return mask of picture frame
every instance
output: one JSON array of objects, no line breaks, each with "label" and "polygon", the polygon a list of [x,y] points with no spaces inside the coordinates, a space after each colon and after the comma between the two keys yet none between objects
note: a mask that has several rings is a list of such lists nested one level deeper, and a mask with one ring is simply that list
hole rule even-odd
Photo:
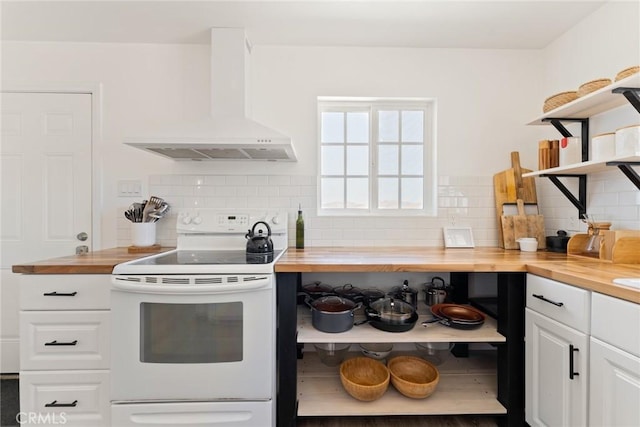
[{"label": "picture frame", "polygon": [[445,248],[473,248],[475,247],[472,229],[471,227],[443,227],[444,240]]}]

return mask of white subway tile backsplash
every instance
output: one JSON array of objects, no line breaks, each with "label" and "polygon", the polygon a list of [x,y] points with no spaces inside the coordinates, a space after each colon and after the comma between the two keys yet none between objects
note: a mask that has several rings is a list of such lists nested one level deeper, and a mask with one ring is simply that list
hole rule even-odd
[{"label": "white subway tile backsplash", "polygon": [[[295,244],[295,221],[298,205],[302,206],[306,229],[306,246],[443,246],[442,226],[472,226],[476,247],[497,245],[498,221],[496,217],[492,176],[475,177],[442,175],[438,177],[438,217],[401,217],[317,216],[317,177],[313,175],[185,175],[153,175],[149,177],[149,193],[166,199],[170,204],[174,213],[158,224],[158,243],[175,246],[175,211],[181,207],[252,208],[282,209],[289,215],[290,246]],[[614,229],[640,229],[640,193],[617,169],[588,176],[587,212],[598,220],[610,220]],[[547,178],[537,178],[538,205],[544,217],[548,236],[559,229],[586,231],[586,225],[578,220],[576,209]],[[117,224],[118,243],[124,246],[130,245],[128,222],[124,219]],[[577,194],[577,180],[562,178],[563,182],[573,193]]]}]

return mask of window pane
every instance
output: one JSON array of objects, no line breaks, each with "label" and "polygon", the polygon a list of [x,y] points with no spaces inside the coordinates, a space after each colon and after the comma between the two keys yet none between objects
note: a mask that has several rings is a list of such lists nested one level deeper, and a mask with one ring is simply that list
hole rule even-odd
[{"label": "window pane", "polygon": [[402,111],[402,142],[423,142],[424,138],[423,131],[423,127],[424,115],[423,111]]},{"label": "window pane", "polygon": [[378,175],[398,175],[399,173],[398,167],[399,161],[399,151],[398,146],[392,145],[378,145]]},{"label": "window pane", "polygon": [[366,112],[351,112],[347,114],[347,142],[352,143],[369,143],[369,114]]},{"label": "window pane", "polygon": [[340,143],[344,142],[344,113],[340,112],[323,112],[321,116],[321,142],[326,143]]},{"label": "window pane", "polygon": [[344,178],[321,178],[321,207],[328,209],[344,208]]},{"label": "window pane", "polygon": [[347,208],[358,209],[368,209],[369,205],[368,178],[347,178]]},{"label": "window pane", "polygon": [[401,149],[402,149],[402,169],[402,174],[407,175],[423,175],[423,145],[403,145]]},{"label": "window pane", "polygon": [[379,122],[378,126],[379,132],[379,142],[399,142],[399,111],[379,111]]},{"label": "window pane", "polygon": [[344,146],[321,146],[321,175],[344,175]]},{"label": "window pane", "polygon": [[368,146],[347,146],[347,175],[368,175],[369,171],[369,150]]},{"label": "window pane", "polygon": [[423,205],[423,186],[421,178],[403,178],[401,181],[402,199],[401,208],[406,209],[422,209]]},{"label": "window pane", "polygon": [[397,209],[399,196],[398,195],[398,178],[378,178],[378,209]]}]

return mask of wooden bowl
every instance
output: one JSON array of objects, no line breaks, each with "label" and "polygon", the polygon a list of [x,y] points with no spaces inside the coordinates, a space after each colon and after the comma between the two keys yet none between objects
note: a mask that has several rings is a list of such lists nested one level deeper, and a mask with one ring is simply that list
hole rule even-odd
[{"label": "wooden bowl", "polygon": [[427,361],[417,357],[409,356],[398,356],[391,359],[388,363],[388,367],[391,377],[391,383],[400,393],[408,397],[416,399],[420,399],[428,397],[434,392],[439,381],[439,373],[436,367]]},{"label": "wooden bowl", "polygon": [[390,379],[390,375],[386,366],[382,363],[376,360],[366,357],[357,357],[346,360],[340,365],[340,376],[342,384],[346,391],[354,398],[361,401],[372,401],[378,399],[384,394],[388,387]]}]

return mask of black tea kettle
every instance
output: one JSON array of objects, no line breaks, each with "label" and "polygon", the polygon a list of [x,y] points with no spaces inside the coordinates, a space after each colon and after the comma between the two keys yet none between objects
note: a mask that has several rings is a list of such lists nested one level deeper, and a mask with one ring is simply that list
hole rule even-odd
[{"label": "black tea kettle", "polygon": [[[244,237],[248,239],[246,249],[246,253],[255,253],[260,254],[273,253],[273,243],[271,239],[271,230],[269,226],[266,222],[262,221],[257,221]],[[258,232],[256,235],[256,228],[258,224],[262,224],[266,227],[267,231],[267,235],[265,236],[262,229],[258,230]]]}]

